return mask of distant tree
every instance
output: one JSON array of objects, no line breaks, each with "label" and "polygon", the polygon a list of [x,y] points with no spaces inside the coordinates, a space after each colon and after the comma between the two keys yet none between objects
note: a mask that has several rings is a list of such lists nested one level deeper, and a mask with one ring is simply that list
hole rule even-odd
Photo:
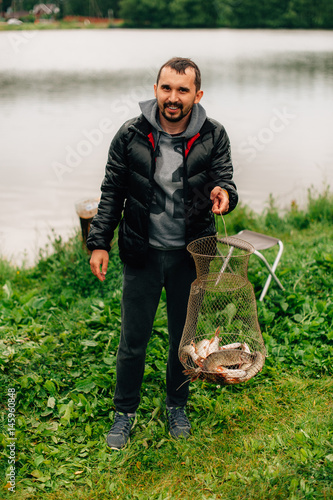
[{"label": "distant tree", "polygon": [[333,0],[289,0],[288,8],[282,20],[284,25],[289,28],[318,29],[333,29]]},{"label": "distant tree", "polygon": [[6,13],[8,9],[12,6],[12,0],[2,0],[2,3],[1,0],[0,1],[1,7],[1,11],[4,13]]},{"label": "distant tree", "polygon": [[172,0],[168,6],[170,17],[170,27],[181,28],[213,28],[217,26],[217,14],[216,7],[214,2],[202,2],[202,0]]},{"label": "distant tree", "polygon": [[217,18],[215,4],[214,2],[202,2],[202,0],[173,0],[169,1],[165,0],[120,0],[119,4],[121,17],[127,20],[128,24],[137,27],[170,28],[199,28],[204,27],[208,28],[217,26]]},{"label": "distant tree", "polygon": [[232,27],[239,28],[276,28],[331,29],[333,26],[333,0],[267,0],[264,2],[257,0],[216,0],[221,5],[228,3],[233,2],[228,19]]},{"label": "distant tree", "polygon": [[63,9],[64,15],[76,15],[96,17],[108,17],[108,10],[112,9],[114,12],[117,7],[118,2],[111,0],[63,0]]},{"label": "distant tree", "polygon": [[[242,28],[292,28],[315,29],[333,29],[333,0],[192,0],[55,0],[62,8],[64,15],[101,16],[106,18],[111,12],[115,18],[121,18],[125,19],[127,26],[141,28],[212,28],[219,27]],[[37,1],[31,0],[22,0],[25,10],[30,10]],[[10,5],[12,0],[2,0],[4,11]]]},{"label": "distant tree", "polygon": [[219,27],[232,27],[233,23],[233,10],[235,7],[241,0],[214,0],[214,7],[216,11],[216,22]]},{"label": "distant tree", "polygon": [[119,12],[119,0],[96,0],[99,10],[101,13],[102,17],[111,17],[118,18],[120,17]]},{"label": "distant tree", "polygon": [[150,27],[154,28],[163,27],[168,27],[169,23],[169,18],[167,4],[166,0],[120,0],[119,6],[120,8],[120,17],[126,20],[129,26],[138,27]]},{"label": "distant tree", "polygon": [[259,0],[242,0],[244,1],[235,2],[230,16],[232,25],[239,28],[276,28],[280,26],[282,16],[284,15],[288,8],[288,4],[290,0],[270,0],[263,2]]}]

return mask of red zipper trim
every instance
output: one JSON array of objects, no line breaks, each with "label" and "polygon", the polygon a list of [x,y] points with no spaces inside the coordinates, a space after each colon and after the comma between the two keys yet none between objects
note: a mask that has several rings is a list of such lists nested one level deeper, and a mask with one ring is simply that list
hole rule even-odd
[{"label": "red zipper trim", "polygon": [[150,142],[151,143],[154,150],[155,150],[155,143],[154,139],[153,134],[151,131],[148,135],[148,138]]},{"label": "red zipper trim", "polygon": [[198,133],[190,139],[189,140],[187,143],[187,146],[185,152],[185,158],[186,158],[194,142],[200,137],[200,133]]}]

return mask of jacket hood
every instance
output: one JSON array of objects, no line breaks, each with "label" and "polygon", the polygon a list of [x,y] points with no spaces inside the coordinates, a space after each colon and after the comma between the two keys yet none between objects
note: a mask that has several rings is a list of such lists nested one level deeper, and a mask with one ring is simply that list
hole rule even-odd
[{"label": "jacket hood", "polygon": [[[190,121],[185,131],[178,137],[190,138],[197,134],[200,130],[206,119],[206,112],[204,108],[198,102],[196,105],[195,103],[191,112],[191,116]],[[161,133],[165,133],[160,124],[158,118],[158,107],[156,98],[151,100],[143,101],[139,103],[139,105],[143,115],[153,127],[156,130]]]}]

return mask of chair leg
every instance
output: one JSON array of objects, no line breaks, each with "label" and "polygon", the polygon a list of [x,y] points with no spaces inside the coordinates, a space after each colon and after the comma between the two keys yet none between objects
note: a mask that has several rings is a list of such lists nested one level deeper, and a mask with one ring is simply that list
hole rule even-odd
[{"label": "chair leg", "polygon": [[275,260],[272,266],[269,265],[266,259],[259,251],[255,250],[255,254],[263,261],[270,274],[269,275],[267,279],[259,299],[262,302],[266,294],[272,278],[273,277],[276,282],[281,289],[284,290],[284,288],[280,281],[277,277],[275,273],[275,272],[283,251],[283,244],[280,240],[279,243],[279,251]]},{"label": "chair leg", "polygon": [[263,301],[264,298],[268,290],[268,288],[271,282],[272,275],[270,273],[266,281],[263,289],[260,296],[259,301]]}]

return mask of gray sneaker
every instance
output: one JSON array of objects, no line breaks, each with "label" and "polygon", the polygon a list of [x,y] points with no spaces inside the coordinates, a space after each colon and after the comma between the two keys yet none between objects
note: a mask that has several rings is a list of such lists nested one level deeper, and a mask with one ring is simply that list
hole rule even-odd
[{"label": "gray sneaker", "polygon": [[110,430],[107,435],[106,441],[108,446],[112,449],[119,450],[125,446],[129,438],[132,429],[135,424],[136,418],[136,413],[129,413],[115,412],[114,422]]},{"label": "gray sneaker", "polygon": [[174,438],[178,439],[178,438],[182,437],[186,439],[190,436],[191,425],[185,413],[184,407],[167,407],[167,413],[169,424],[170,435]]}]

